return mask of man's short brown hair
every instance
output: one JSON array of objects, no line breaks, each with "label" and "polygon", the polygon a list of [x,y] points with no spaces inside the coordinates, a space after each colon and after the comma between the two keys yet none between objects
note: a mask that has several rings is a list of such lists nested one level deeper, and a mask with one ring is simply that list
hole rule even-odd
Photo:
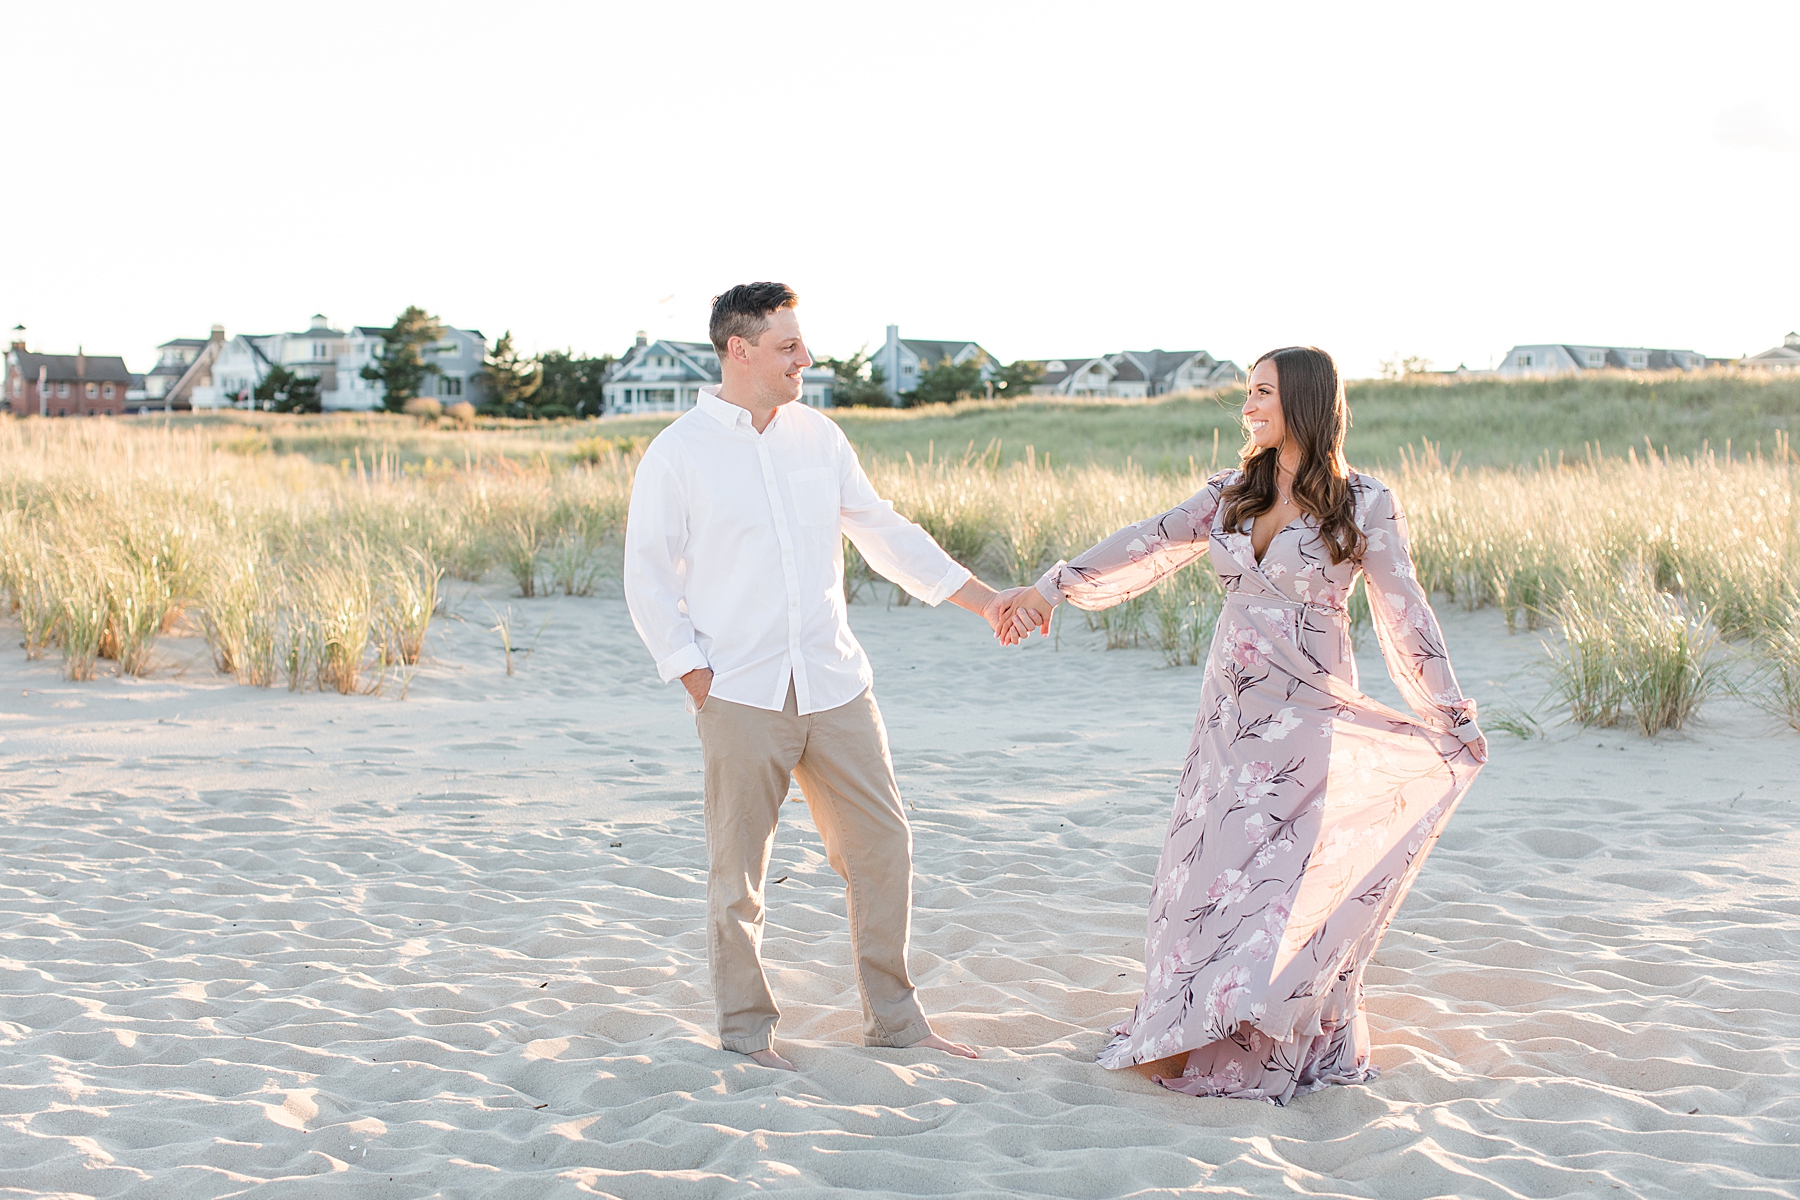
[{"label": "man's short brown hair", "polygon": [[798,302],[797,294],[785,284],[773,282],[757,282],[733,286],[713,299],[708,336],[720,357],[727,355],[729,338],[737,335],[755,345],[769,324],[769,315],[779,309],[794,307]]}]

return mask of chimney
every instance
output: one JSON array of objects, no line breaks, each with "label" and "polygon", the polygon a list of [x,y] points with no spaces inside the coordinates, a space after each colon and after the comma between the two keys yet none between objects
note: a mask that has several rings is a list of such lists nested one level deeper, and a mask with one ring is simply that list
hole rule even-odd
[{"label": "chimney", "polygon": [[898,325],[891,324],[886,327],[886,338],[882,353],[882,365],[886,380],[886,389],[894,406],[900,405],[899,392],[899,346]]},{"label": "chimney", "polygon": [[78,345],[78,350],[76,358],[76,373],[78,379],[85,379],[85,359],[84,348]]},{"label": "chimney", "polygon": [[636,333],[635,348],[644,348],[647,344],[647,332],[641,330]]},{"label": "chimney", "polygon": [[20,324],[14,326],[12,332],[11,350],[20,353],[26,352],[26,328]]},{"label": "chimney", "polygon": [[225,331],[223,326],[219,324],[215,324],[211,327],[210,334],[210,340],[215,343],[222,343],[225,336]]}]

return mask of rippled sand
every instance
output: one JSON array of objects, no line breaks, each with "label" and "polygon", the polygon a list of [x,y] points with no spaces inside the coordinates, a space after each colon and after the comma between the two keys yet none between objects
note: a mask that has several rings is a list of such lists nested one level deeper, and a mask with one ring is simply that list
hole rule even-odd
[{"label": "rippled sand", "polygon": [[[918,843],[914,970],[941,1033],[985,1046],[982,1062],[861,1047],[841,894],[801,804],[791,806],[776,854],[766,954],[785,1013],[779,1038],[803,1074],[778,1076],[715,1048],[700,922],[704,884],[697,745],[674,689],[658,686],[618,600],[510,601],[540,648],[508,679],[482,596],[456,593],[457,608],[406,700],[262,692],[218,683],[195,643],[170,643],[171,668],[149,679],[73,685],[9,645],[0,662],[0,1196],[544,1196],[695,1197],[853,1189],[904,1195],[1137,1197],[1205,1187],[1235,1194],[1407,1197],[1795,1195],[1800,1175],[1800,737],[1724,705],[1692,732],[1648,741],[1617,733],[1495,740],[1494,760],[1448,830],[1368,974],[1377,1082],[1302,1098],[1288,1108],[1174,1096],[1090,1061],[1141,985],[1142,908],[1199,689],[1196,671],[1159,669],[1149,652],[1101,652],[1084,631],[1007,653],[962,611],[855,605],[851,619],[870,648]],[[1466,686],[1489,704],[1536,648],[1488,614],[1447,614],[1447,631]]]}]

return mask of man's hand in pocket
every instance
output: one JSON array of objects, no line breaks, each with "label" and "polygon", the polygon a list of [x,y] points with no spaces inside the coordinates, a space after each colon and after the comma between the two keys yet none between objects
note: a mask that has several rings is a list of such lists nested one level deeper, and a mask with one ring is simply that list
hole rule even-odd
[{"label": "man's hand in pocket", "polygon": [[686,673],[681,678],[681,682],[688,692],[693,701],[696,713],[703,707],[709,694],[714,672],[709,668],[699,668]]}]

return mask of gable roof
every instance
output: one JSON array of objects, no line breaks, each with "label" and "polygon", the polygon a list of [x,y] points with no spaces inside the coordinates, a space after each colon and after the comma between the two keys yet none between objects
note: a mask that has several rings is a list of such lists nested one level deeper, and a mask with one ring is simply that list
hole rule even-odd
[{"label": "gable roof", "polygon": [[1189,362],[1197,358],[1209,365],[1216,364],[1211,355],[1204,351],[1167,351],[1157,349],[1146,351],[1122,351],[1119,356],[1135,361],[1144,373],[1144,377],[1153,381],[1160,381],[1173,375]]},{"label": "gable roof", "polygon": [[973,348],[983,354],[987,353],[974,341],[953,341],[904,338],[899,342],[917,356],[926,366],[933,366],[947,358],[954,359],[966,349]]},{"label": "gable roof", "polygon": [[36,381],[42,368],[46,373],[47,380],[53,382],[117,382],[129,384],[132,377],[120,356],[52,355],[13,351],[8,356],[16,361],[20,375],[30,381]]},{"label": "gable roof", "polygon": [[686,382],[718,383],[721,379],[716,351],[710,342],[686,342],[669,339],[657,339],[631,348],[609,375],[609,379],[633,375],[644,367],[644,359],[654,354],[665,354],[674,359],[676,374],[669,373],[671,368],[657,367],[659,378],[645,382],[656,383],[666,379],[669,383]]}]

